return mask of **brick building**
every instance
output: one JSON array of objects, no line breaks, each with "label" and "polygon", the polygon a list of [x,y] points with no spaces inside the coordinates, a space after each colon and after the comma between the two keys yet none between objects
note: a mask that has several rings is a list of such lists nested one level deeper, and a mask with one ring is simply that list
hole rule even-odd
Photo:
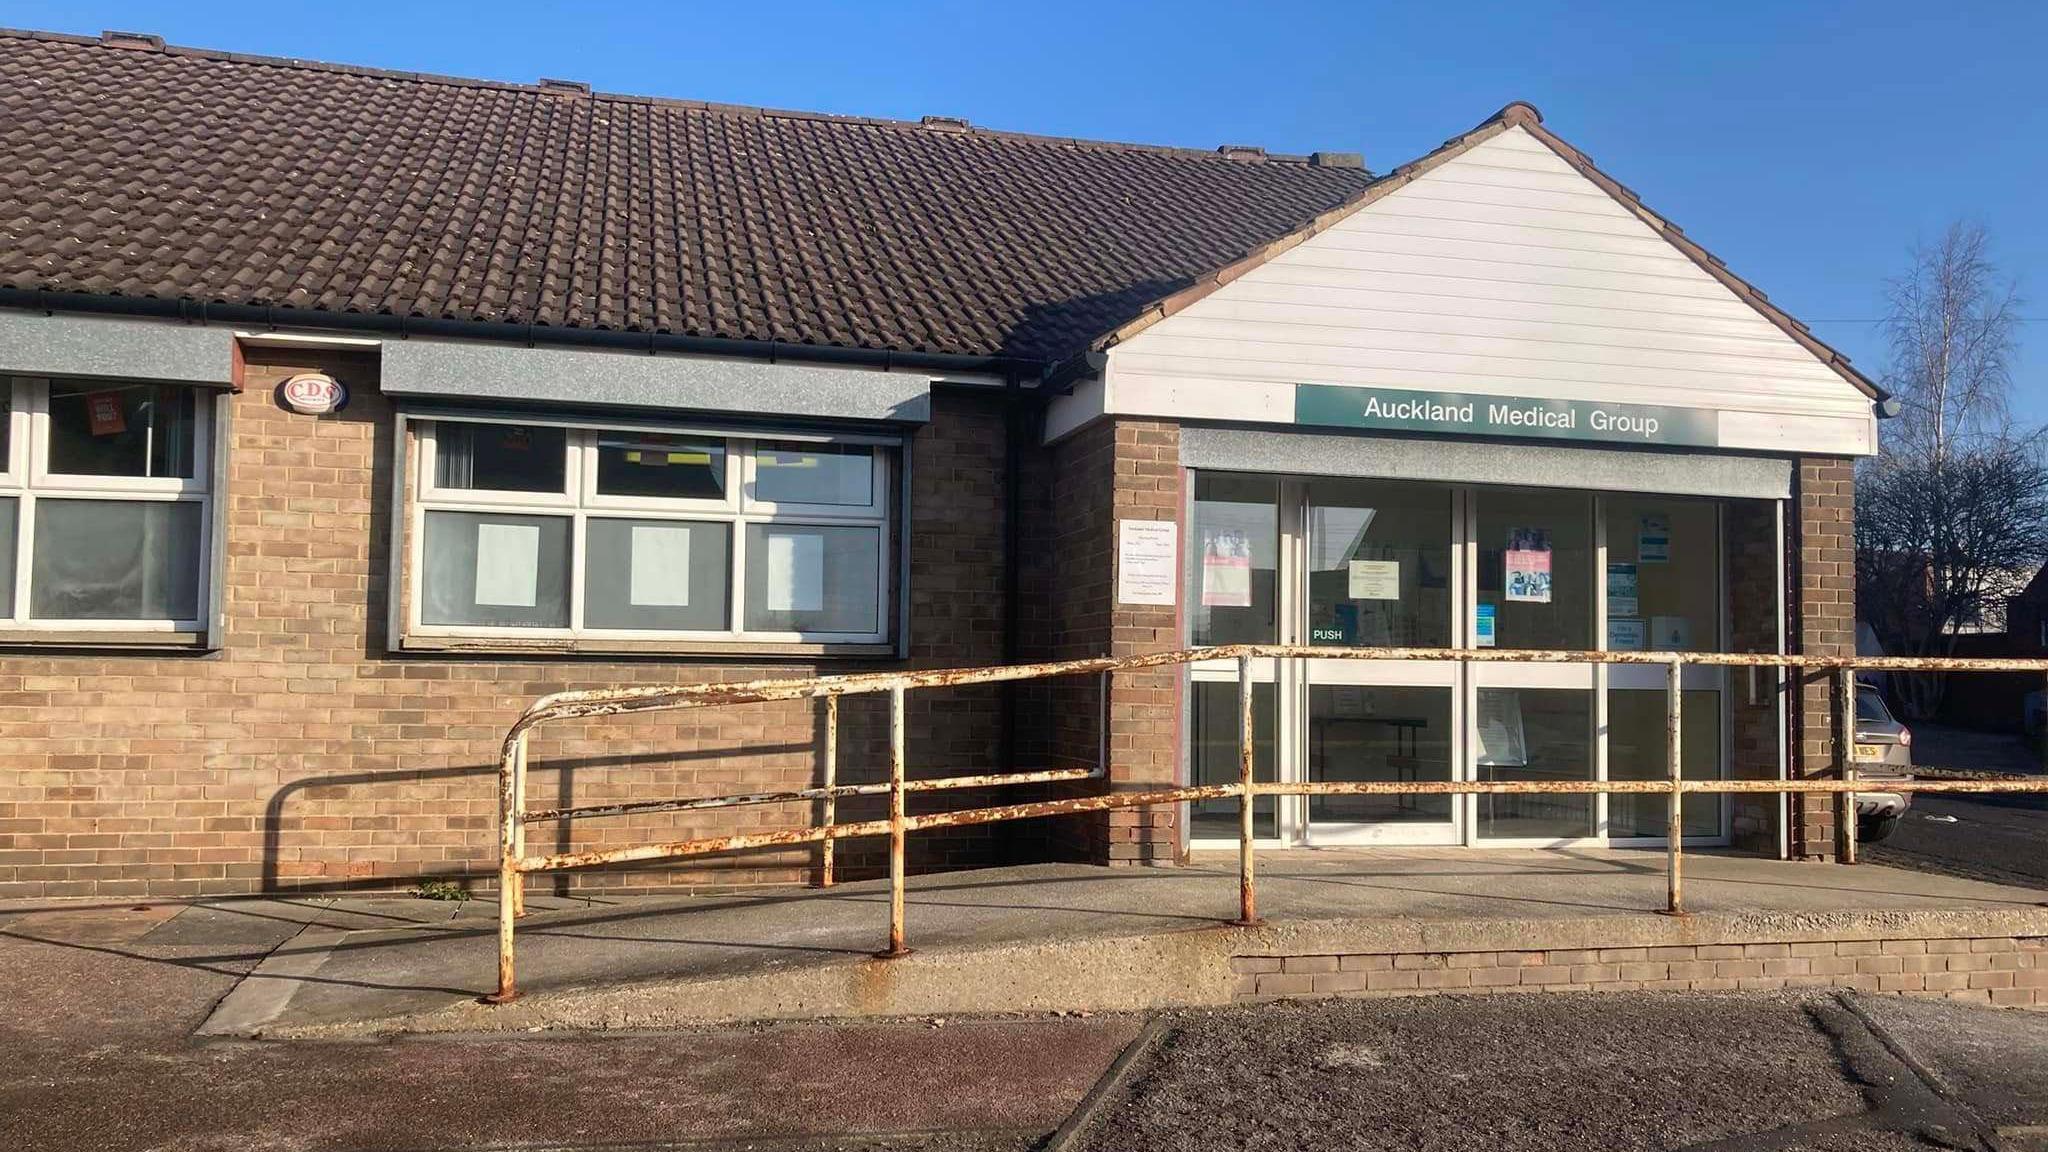
[{"label": "brick building", "polygon": [[[150,36],[0,33],[0,702],[0,896],[219,894],[277,888],[385,887],[493,872],[497,742],[526,703],[552,690],[1124,654],[1239,641],[1442,647],[1852,652],[1852,460],[1874,449],[1874,386],[1517,103],[1423,158],[1377,175],[1352,155],[1189,151],[996,133],[941,118],[899,123],[596,94],[577,84],[504,85],[168,48]],[[1629,777],[1664,771],[1661,669],[1311,660],[1256,669],[1260,771],[1292,779]],[[919,775],[1106,762],[1111,787],[1235,777],[1236,668],[1195,665],[1093,681],[913,694],[908,760]],[[548,728],[532,749],[535,805],[808,786],[820,771],[821,709],[809,702],[639,716]],[[1643,797],[1354,797],[1269,799],[1258,832],[1272,844],[1654,844],[1663,804]],[[1687,773],[1767,777],[1823,771],[1830,761],[1825,690],[1699,667],[1686,672]],[[1061,858],[1166,864],[1235,828],[1235,807],[1193,804],[913,837],[914,868]],[[1795,857],[1831,851],[1826,802],[1689,802],[1689,838]],[[782,825],[805,814],[770,805],[580,822],[534,833],[567,850]],[[688,886],[803,880],[816,861],[804,850],[576,875],[577,885]],[[847,704],[843,779],[877,778],[885,734],[873,699]]]}]

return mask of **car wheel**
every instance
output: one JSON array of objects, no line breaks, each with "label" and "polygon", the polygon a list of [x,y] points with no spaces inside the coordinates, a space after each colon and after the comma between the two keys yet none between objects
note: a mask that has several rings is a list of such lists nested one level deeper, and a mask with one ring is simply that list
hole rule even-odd
[{"label": "car wheel", "polygon": [[1873,844],[1882,842],[1891,836],[1900,822],[1900,814],[1887,814],[1859,819],[1857,833],[1859,843]]}]

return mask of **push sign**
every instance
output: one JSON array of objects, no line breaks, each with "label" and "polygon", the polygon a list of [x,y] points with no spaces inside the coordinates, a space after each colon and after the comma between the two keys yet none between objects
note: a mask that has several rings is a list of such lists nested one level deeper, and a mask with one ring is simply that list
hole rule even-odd
[{"label": "push sign", "polygon": [[297,413],[312,415],[330,414],[339,410],[347,403],[347,392],[344,386],[330,376],[323,373],[302,373],[285,380],[280,387],[280,397],[285,406]]}]

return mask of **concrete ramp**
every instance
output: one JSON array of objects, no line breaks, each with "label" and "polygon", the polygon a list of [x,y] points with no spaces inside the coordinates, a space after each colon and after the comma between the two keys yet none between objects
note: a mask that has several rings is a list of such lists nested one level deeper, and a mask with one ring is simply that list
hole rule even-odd
[{"label": "concrete ramp", "polygon": [[1146,1009],[1289,996],[1554,989],[1840,986],[1944,994],[2016,1004],[2047,982],[2048,893],[1875,867],[1779,863],[1729,855],[1687,854],[1690,918],[1662,917],[1662,853],[1619,850],[1478,852],[1449,849],[1262,853],[1259,896],[1267,925],[1243,930],[1222,924],[1237,904],[1234,857],[1177,869],[1119,870],[1044,864],[919,878],[909,888],[907,923],[912,955],[884,961],[870,955],[885,939],[888,893],[880,882],[729,897],[566,900],[534,897],[519,932],[520,1001],[496,1008],[477,1003],[496,974],[492,906],[479,900],[448,919],[397,928],[307,934],[285,943],[229,996],[205,1027],[211,1034],[315,1035],[544,1028],[646,1028],[710,1022],[820,1017]]}]

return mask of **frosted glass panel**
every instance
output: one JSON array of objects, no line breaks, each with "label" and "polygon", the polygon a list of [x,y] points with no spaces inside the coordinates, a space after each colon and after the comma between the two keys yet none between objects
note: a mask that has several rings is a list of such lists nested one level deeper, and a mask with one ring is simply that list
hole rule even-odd
[{"label": "frosted glass panel", "polygon": [[750,524],[746,535],[746,626],[748,630],[850,633],[868,634],[881,631],[881,601],[878,573],[882,535],[877,528],[857,527]]},{"label": "frosted glass panel", "polygon": [[717,523],[592,518],[587,524],[584,624],[592,628],[652,630],[720,631],[729,629],[729,526]]},{"label": "frosted glass panel", "polygon": [[39,619],[189,621],[199,618],[199,580],[201,563],[202,505],[191,502],[132,502],[41,498],[36,505],[30,600],[32,617]]},{"label": "frosted glass panel", "polygon": [[570,520],[562,518],[455,512],[429,512],[425,517],[424,564],[420,618],[423,624],[470,624],[513,627],[568,627],[568,584]]}]

